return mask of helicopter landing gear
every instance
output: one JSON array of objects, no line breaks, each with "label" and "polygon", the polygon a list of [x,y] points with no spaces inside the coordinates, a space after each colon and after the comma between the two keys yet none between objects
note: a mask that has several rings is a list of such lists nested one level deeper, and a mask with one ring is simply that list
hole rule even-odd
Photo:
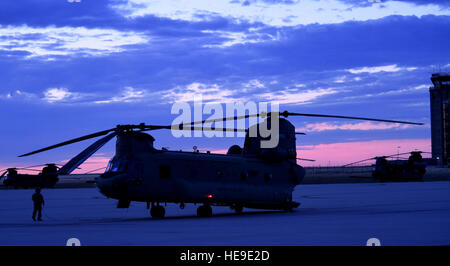
[{"label": "helicopter landing gear", "polygon": [[294,208],[296,208],[300,206],[302,204],[297,202],[291,201],[289,201],[286,205],[282,206],[282,210],[287,213],[295,211],[294,210]]},{"label": "helicopter landing gear", "polygon": [[163,218],[165,215],[165,208],[163,206],[157,205],[156,206],[152,206],[151,210],[150,208],[150,213],[153,218]]},{"label": "helicopter landing gear", "polygon": [[212,215],[212,209],[210,205],[202,205],[197,208],[197,216],[200,217],[211,217]]},{"label": "helicopter landing gear", "polygon": [[282,209],[283,212],[288,213],[293,212],[293,208],[291,207],[286,207]]},{"label": "helicopter landing gear", "polygon": [[232,205],[230,208],[233,210],[238,214],[242,213],[243,211],[243,207],[244,209],[243,205],[239,204],[235,204],[237,205]]}]

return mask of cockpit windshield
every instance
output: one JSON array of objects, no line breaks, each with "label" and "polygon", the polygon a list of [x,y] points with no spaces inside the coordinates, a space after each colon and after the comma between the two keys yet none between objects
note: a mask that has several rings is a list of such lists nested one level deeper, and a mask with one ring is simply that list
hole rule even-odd
[{"label": "cockpit windshield", "polygon": [[120,160],[111,160],[106,168],[105,172],[126,172],[128,165],[128,161]]}]

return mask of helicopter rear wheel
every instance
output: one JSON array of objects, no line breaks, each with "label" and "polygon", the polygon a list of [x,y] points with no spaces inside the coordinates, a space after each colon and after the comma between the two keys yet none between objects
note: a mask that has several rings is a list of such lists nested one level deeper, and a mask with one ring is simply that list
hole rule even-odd
[{"label": "helicopter rear wheel", "polygon": [[294,212],[292,211],[294,210],[290,207],[285,207],[285,209],[284,207],[282,211],[286,213]]},{"label": "helicopter rear wheel", "polygon": [[197,208],[197,216],[200,217],[211,217],[212,215],[212,207],[211,209],[210,205],[202,205]]},{"label": "helicopter rear wheel", "polygon": [[165,208],[163,206],[159,206],[160,205],[156,206],[153,206],[150,211],[151,216],[154,218],[163,218],[165,215]]}]

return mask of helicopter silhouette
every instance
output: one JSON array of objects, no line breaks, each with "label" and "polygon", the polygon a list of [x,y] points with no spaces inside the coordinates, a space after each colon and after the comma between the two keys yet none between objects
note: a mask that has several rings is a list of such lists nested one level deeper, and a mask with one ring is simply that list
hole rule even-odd
[{"label": "helicopter silhouette", "polygon": [[[34,166],[24,167],[19,168],[15,167],[0,170],[0,172],[5,171],[0,175],[0,179],[4,177],[3,184],[6,187],[12,187],[16,189],[21,188],[50,188],[54,187],[59,180],[57,172],[59,168],[56,164],[50,163],[48,164],[38,165]],[[22,170],[40,172],[36,175],[28,174],[19,174],[17,170]],[[41,171],[33,168],[39,167],[44,166]]]},{"label": "helicopter silhouette", "polygon": [[[291,211],[301,204],[292,200],[292,193],[295,187],[300,184],[306,174],[304,168],[297,163],[296,144],[296,135],[305,133],[295,132],[295,128],[286,118],[290,116],[324,117],[422,125],[418,123],[381,119],[333,115],[294,113],[285,111],[254,114],[196,121],[184,124],[168,125],[147,125],[143,123],[136,125],[121,125],[70,140],[21,155],[23,157],[82,141],[103,136],[65,164],[58,172],[70,173],[114,137],[117,137],[115,154],[108,164],[105,172],[96,179],[96,184],[100,192],[106,196],[118,200],[117,208],[129,208],[131,201],[146,202],[152,218],[161,218],[165,216],[165,209],[160,203],[178,203],[183,210],[186,203],[201,204],[197,209],[197,216],[202,217],[212,216],[212,206],[228,206],[239,214],[245,208],[266,209]],[[154,148],[154,137],[144,132],[163,129],[182,130],[217,130],[237,132],[246,132],[243,148],[237,145],[231,146],[226,154],[174,151]],[[246,129],[208,128],[202,126],[206,123],[243,119],[258,117],[264,120]],[[279,129],[279,141],[277,146],[272,148],[262,148],[261,142],[265,140],[257,129],[263,125],[267,128],[272,128],[272,121],[277,121]],[[252,129],[259,133],[254,137],[249,134]]]},{"label": "helicopter silhouette", "polygon": [[[22,188],[26,189],[31,188],[54,188],[60,179],[57,177],[61,175],[66,175],[70,173],[60,171],[62,165],[57,164],[53,163],[46,163],[48,164],[43,164],[25,167],[12,167],[5,169],[0,170],[0,180],[3,179],[3,184],[6,188],[11,187],[16,188],[14,189]],[[18,170],[22,170],[36,172],[40,172],[37,174],[23,174],[18,172]],[[43,166],[42,170],[35,169],[36,167],[40,167]],[[77,167],[78,170],[82,168]]]},{"label": "helicopter silhouette", "polygon": [[[342,167],[346,167],[365,162],[375,160],[375,164],[373,164],[373,168],[372,175],[373,178],[382,181],[421,181],[426,172],[426,165],[421,154],[426,153],[432,154],[430,152],[416,151],[411,152],[401,153],[391,155],[383,156],[378,156],[347,164]],[[411,155],[407,158],[398,157],[401,155],[405,155],[409,154]],[[393,160],[387,160],[391,158]]]}]

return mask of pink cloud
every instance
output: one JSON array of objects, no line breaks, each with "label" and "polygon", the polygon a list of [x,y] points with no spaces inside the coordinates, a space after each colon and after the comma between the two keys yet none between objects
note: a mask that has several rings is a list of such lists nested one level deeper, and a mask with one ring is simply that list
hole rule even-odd
[{"label": "pink cloud", "polygon": [[376,130],[399,129],[404,129],[411,128],[411,125],[392,123],[376,123],[368,121],[367,122],[353,123],[330,123],[326,122],[318,123],[312,123],[308,124],[304,127],[295,129],[296,131],[303,132],[317,132],[333,130],[363,130],[361,131],[370,130]]},{"label": "pink cloud", "polygon": [[396,154],[399,146],[400,153],[405,152],[409,152],[414,150],[431,151],[431,139],[392,139],[390,140],[378,140],[362,142],[351,142],[326,144],[310,145],[297,146],[297,157],[302,158],[314,159],[316,162],[311,162],[301,161],[300,164],[304,166],[325,166],[329,165],[333,166],[342,165],[360,160],[377,156]]},{"label": "pink cloud", "polygon": [[226,154],[228,151],[228,149],[223,149],[221,150],[211,150],[211,153],[216,154]]},{"label": "pink cloud", "polygon": [[[409,152],[414,150],[431,151],[431,139],[392,139],[390,140],[379,140],[360,142],[348,142],[324,144],[312,145],[303,145],[297,146],[297,157],[302,158],[315,159],[315,162],[300,161],[301,166],[325,166],[329,165],[334,166],[341,165],[376,156],[396,154],[398,146],[400,152]],[[111,157],[101,156],[90,157],[86,162],[81,165],[81,169],[77,169],[72,173],[84,173],[101,168],[105,168]],[[212,153],[226,154],[227,149],[216,150],[210,149]],[[21,171],[21,173],[28,173],[35,174],[38,172],[26,171]],[[0,169],[4,169],[9,166],[0,166]],[[23,165],[15,165],[15,167],[26,167]],[[104,169],[96,171],[96,173],[101,173]],[[42,167],[36,169],[41,170]],[[62,163],[69,161],[65,160]]]}]

